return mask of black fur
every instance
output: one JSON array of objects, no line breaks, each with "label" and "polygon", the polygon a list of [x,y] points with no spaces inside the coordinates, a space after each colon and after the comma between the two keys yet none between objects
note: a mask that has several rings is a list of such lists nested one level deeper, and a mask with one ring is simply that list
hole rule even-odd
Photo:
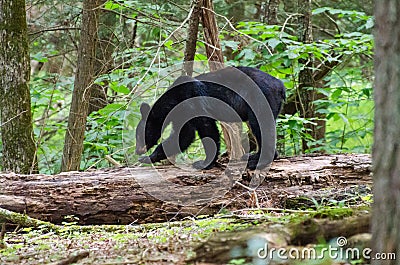
[{"label": "black fur", "polygon": [[[186,150],[194,140],[196,130],[199,135],[205,148],[206,156],[205,161],[197,161],[193,165],[196,169],[211,169],[218,157],[220,146],[220,136],[216,124],[216,120],[229,122],[248,121],[251,129],[257,141],[258,147],[257,153],[249,156],[247,167],[252,169],[265,167],[270,161],[260,158],[260,154],[263,149],[262,137],[262,129],[267,135],[268,129],[264,119],[268,121],[267,113],[268,103],[271,109],[274,123],[278,115],[285,97],[285,87],[281,81],[257,69],[249,67],[230,67],[200,75],[194,78],[186,76],[179,77],[174,83],[155,103],[152,108],[144,102],[140,109],[142,118],[137,127],[136,136],[136,154],[143,154],[157,143],[165,126],[172,122],[173,132],[163,143],[158,145],[151,155],[139,158],[142,163],[154,163]],[[257,84],[252,86],[249,82]]]}]

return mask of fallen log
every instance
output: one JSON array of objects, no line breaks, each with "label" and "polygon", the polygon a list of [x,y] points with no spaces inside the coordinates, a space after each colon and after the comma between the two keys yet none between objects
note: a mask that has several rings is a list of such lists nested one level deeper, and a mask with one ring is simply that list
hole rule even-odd
[{"label": "fallen log", "polygon": [[[258,249],[266,246],[266,243],[271,248],[277,249],[281,248],[289,250],[312,243],[316,243],[322,239],[326,239],[327,242],[333,238],[344,241],[341,247],[352,247],[351,243],[353,235],[361,235],[370,232],[370,213],[360,213],[353,216],[338,220],[334,220],[324,219],[320,220],[311,218],[301,222],[286,224],[265,224],[240,231],[234,231],[220,232],[213,235],[195,249],[196,255],[190,262],[212,262],[218,264],[225,264],[234,258],[237,259],[246,259],[246,261],[257,259]],[[280,263],[266,262],[265,259],[263,264],[282,264]]]},{"label": "fallen log", "polygon": [[[66,221],[65,216],[75,216],[80,224],[124,224],[168,221],[190,216],[215,214],[223,210],[235,210],[254,206],[254,196],[241,185],[234,185],[238,181],[245,185],[251,185],[250,180],[254,173],[230,168],[226,170],[216,169],[205,171],[195,171],[169,166],[145,167],[106,169],[86,172],[66,172],[56,175],[32,175],[0,174],[0,208],[20,213],[24,213],[33,218],[58,223]],[[269,171],[262,171],[258,176],[263,182],[256,190],[259,207],[287,207],[287,201],[304,196],[315,197],[334,196],[330,193],[326,194],[326,190],[347,191],[356,186],[372,184],[370,167],[371,159],[369,155],[339,155],[304,156],[281,159],[273,163]],[[291,204],[292,209],[297,206]]]}]

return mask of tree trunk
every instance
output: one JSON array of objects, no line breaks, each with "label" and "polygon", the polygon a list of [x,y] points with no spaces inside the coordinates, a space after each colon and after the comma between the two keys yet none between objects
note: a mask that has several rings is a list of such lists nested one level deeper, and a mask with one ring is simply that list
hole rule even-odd
[{"label": "tree trunk", "polygon": [[[219,33],[216,20],[213,11],[213,5],[212,0],[203,0],[202,20],[205,42],[206,40],[206,51],[211,71],[217,70],[224,67],[223,62],[224,62],[221,48],[219,40]],[[227,123],[221,122],[222,129],[227,149],[230,159],[235,160],[241,159],[244,154],[244,149],[242,145],[242,123]]]},{"label": "tree trunk", "polygon": [[193,72],[193,62],[195,57],[197,41],[198,37],[198,30],[201,11],[202,0],[193,0],[192,3],[192,7],[193,9],[191,17],[189,21],[188,31],[185,50],[184,55],[184,74],[189,75],[187,76],[192,76]]},{"label": "tree trunk", "polygon": [[[115,13],[106,11],[101,11],[101,17],[100,15],[98,38],[96,50],[96,59],[94,63],[94,78],[109,72],[113,64],[112,54],[114,50],[114,32],[115,26],[117,21]],[[91,88],[91,95],[89,105],[88,114],[99,110],[103,108],[108,104],[107,97],[107,83],[103,85],[93,84]],[[100,3],[102,5],[107,1],[101,0]]]},{"label": "tree trunk", "polygon": [[30,58],[28,46],[27,25],[25,7],[25,1],[21,0],[13,1],[0,1],[0,105],[1,123],[2,155],[2,171],[12,171],[18,173],[29,174],[38,170],[36,155],[36,148],[33,133],[30,93],[29,87],[30,73]]},{"label": "tree trunk", "polygon": [[212,71],[217,70],[223,67],[223,63],[224,61],[220,44],[219,39],[219,32],[217,24],[213,10],[214,10],[212,0],[203,0],[202,19],[203,28],[205,41],[206,41],[206,51],[207,57],[210,62],[210,68]]},{"label": "tree trunk", "polygon": [[279,4],[280,0],[267,0],[265,4],[265,15],[263,19],[268,25],[277,25],[278,23],[278,12]]},{"label": "tree trunk", "polygon": [[375,11],[376,24],[375,27],[375,93],[375,118],[374,141],[373,156],[374,186],[374,195],[373,218],[372,222],[373,238],[372,242],[374,253],[395,253],[397,260],[372,260],[372,264],[397,264],[400,257],[400,146],[400,41],[400,2],[396,0],[383,0],[376,2]]},{"label": "tree trunk", "polygon": [[[0,208],[20,213],[24,213],[33,218],[59,223],[64,221],[65,216],[73,215],[79,219],[79,224],[123,224],[167,221],[188,216],[217,213],[223,209],[230,211],[254,206],[248,190],[239,185],[231,186],[237,181],[249,186],[248,179],[252,177],[249,173],[243,177],[241,173],[235,170],[223,171],[215,169],[194,175],[193,171],[187,171],[174,167],[165,166],[154,168],[149,167],[112,169],[90,172],[67,172],[56,175],[12,175],[0,174]],[[351,196],[367,196],[353,185],[364,187],[371,184],[369,155],[333,155],[329,156],[291,158],[290,160],[282,159],[273,163],[270,172],[262,171],[260,176],[266,179],[256,191],[260,207],[298,208],[308,202],[312,204],[312,200],[320,202],[330,199],[353,201]]]},{"label": "tree trunk", "polygon": [[[296,109],[300,110],[300,116],[307,119],[316,117],[315,107],[313,103],[317,98],[316,95],[317,93],[315,88],[315,84],[313,78],[313,73],[312,69],[313,63],[313,59],[311,56],[307,59],[300,59],[299,63],[303,65],[304,69],[300,70],[299,77],[298,93],[300,96],[299,100],[298,100]],[[311,12],[311,0],[298,0],[298,12],[301,14],[298,19],[298,36],[300,41],[306,44],[313,41],[312,33]],[[307,133],[313,136],[317,133],[317,126],[310,124],[304,124],[305,128],[307,129]],[[303,152],[310,148],[306,139],[302,139],[302,148]]]},{"label": "tree trunk", "polygon": [[80,42],[78,54],[78,60],[73,93],[68,123],[68,127],[66,133],[62,161],[61,171],[79,170],[83,148],[83,144],[90,96],[94,73],[95,52],[97,36],[99,7],[99,0],[85,0],[83,3],[83,9]]}]

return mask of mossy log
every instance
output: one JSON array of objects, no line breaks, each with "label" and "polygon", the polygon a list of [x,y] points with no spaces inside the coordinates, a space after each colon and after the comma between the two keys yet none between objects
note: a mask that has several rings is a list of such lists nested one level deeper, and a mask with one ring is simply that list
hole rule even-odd
[{"label": "mossy log", "polygon": [[218,264],[224,264],[228,262],[232,259],[245,259],[250,261],[257,257],[257,249],[266,247],[266,243],[270,249],[288,249],[299,248],[311,243],[316,243],[322,239],[326,239],[328,241],[333,238],[337,238],[337,240],[343,240],[341,246],[345,248],[352,247],[353,236],[369,233],[370,229],[370,213],[358,213],[353,216],[338,220],[320,219],[308,219],[301,222],[286,224],[267,224],[251,228],[241,231],[233,231],[217,233],[212,236],[205,242],[201,244],[195,249],[196,255],[192,261],[211,262]]}]

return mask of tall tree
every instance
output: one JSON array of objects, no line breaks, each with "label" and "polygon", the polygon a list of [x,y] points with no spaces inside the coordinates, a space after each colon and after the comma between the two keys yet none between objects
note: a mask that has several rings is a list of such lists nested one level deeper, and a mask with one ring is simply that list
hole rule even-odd
[{"label": "tall tree", "polygon": [[[309,58],[307,59],[300,59],[298,62],[304,65],[304,69],[301,70],[299,74],[299,84],[298,88],[300,97],[297,103],[297,109],[299,110],[301,117],[306,118],[315,118],[315,108],[313,102],[315,99],[315,87],[314,83],[312,70],[313,62],[313,58]],[[298,16],[298,36],[300,41],[307,44],[313,41],[312,33],[311,10],[311,0],[298,0],[298,9],[300,16]],[[312,124],[306,124],[305,126],[309,131],[310,134],[313,134],[316,130],[315,126],[312,126]],[[303,151],[309,148],[306,139],[302,140]]]},{"label": "tall tree", "polygon": [[[202,19],[203,28],[205,41],[206,41],[206,49],[207,57],[209,61],[210,69],[213,71],[223,67],[223,58],[221,46],[219,40],[219,31],[216,22],[212,0],[203,0]],[[242,124],[240,123],[229,123],[221,122],[222,129],[225,141],[230,158],[236,160],[240,159],[244,155],[244,151],[241,140]]]},{"label": "tall tree", "polygon": [[[109,72],[113,64],[112,54],[114,50],[114,42],[115,35],[114,31],[117,23],[117,18],[115,13],[102,10],[100,13],[97,47],[96,48],[96,59],[94,63],[94,76],[96,77],[103,74]],[[88,114],[103,108],[108,104],[107,93],[107,84],[102,86],[98,84],[93,84],[91,88],[91,95],[90,99],[89,104]],[[99,4],[105,4],[106,0],[101,0]]]},{"label": "tall tree", "polygon": [[400,1],[396,0],[382,0],[376,1],[375,10],[376,25],[375,32],[375,90],[374,94],[375,98],[375,124],[373,156],[374,198],[372,227],[373,235],[372,245],[375,253],[396,253],[397,260],[382,260],[372,259],[372,264],[397,264],[400,257],[400,36]]},{"label": "tall tree", "polygon": [[24,0],[15,0],[11,1],[0,1],[0,101],[2,152],[2,162],[3,170],[27,174],[37,171],[36,156],[36,148],[33,136],[33,132],[31,108],[30,92],[28,84],[30,79],[30,60],[28,44],[26,14]]},{"label": "tall tree", "polygon": [[191,5],[193,10],[189,21],[188,30],[186,41],[184,56],[184,71],[186,75],[192,76],[193,72],[193,62],[195,57],[197,40],[198,38],[198,31],[202,1],[203,0],[193,0]]},{"label": "tall tree", "polygon": [[79,170],[83,148],[83,144],[90,98],[94,74],[94,66],[96,45],[98,26],[98,17],[101,0],[85,0],[83,3],[83,9],[81,27],[80,43],[78,53],[78,60],[75,78],[74,87],[68,123],[63,152],[61,171],[66,171]]},{"label": "tall tree", "polygon": [[263,19],[266,23],[270,25],[274,25],[278,24],[278,12],[280,0],[267,0],[266,2],[265,0],[264,14]]}]

